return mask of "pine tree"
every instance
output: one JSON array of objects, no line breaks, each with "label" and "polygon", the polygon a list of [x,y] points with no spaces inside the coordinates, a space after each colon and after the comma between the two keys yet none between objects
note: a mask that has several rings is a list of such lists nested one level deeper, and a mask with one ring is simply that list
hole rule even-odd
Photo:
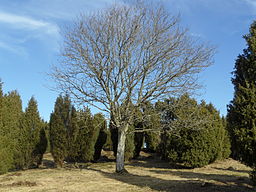
[{"label": "pine tree", "polygon": [[4,173],[13,168],[13,153],[10,142],[12,141],[7,137],[6,131],[4,129],[4,118],[3,120],[4,112],[4,101],[2,87],[2,83],[0,80],[0,174]]},{"label": "pine tree", "polygon": [[231,153],[231,141],[230,136],[228,131],[227,122],[226,118],[224,117],[222,117],[221,120],[222,120],[222,124],[224,128],[223,144],[222,153],[222,159],[226,159],[226,158],[230,157]]},{"label": "pine tree", "polygon": [[[0,173],[4,173],[8,171],[13,169],[17,169],[28,168],[34,163],[41,164],[42,156],[45,150],[42,150],[43,144],[47,141],[43,140],[43,135],[39,133],[42,132],[42,128],[43,123],[39,116],[39,113],[37,109],[37,104],[34,98],[31,99],[25,113],[22,112],[22,102],[20,97],[17,91],[13,91],[8,93],[4,95],[2,89],[2,84],[0,81]],[[39,147],[41,150],[38,150]]]},{"label": "pine tree", "polygon": [[145,125],[144,125],[146,130],[149,130],[145,132],[145,141],[147,150],[148,150],[151,152],[157,152],[160,142],[160,131],[162,128],[162,126],[160,120],[160,113],[155,109],[157,108],[150,103],[147,103],[144,107],[143,111],[144,115],[143,120]]},{"label": "pine tree", "polygon": [[78,111],[78,122],[79,132],[77,140],[77,142],[79,150],[78,160],[82,162],[88,162],[93,160],[94,156],[95,143],[96,143],[98,136],[99,132],[99,128],[95,128],[93,116],[88,108],[87,109]]},{"label": "pine tree", "polygon": [[[37,102],[33,96],[29,101],[28,103],[28,107],[26,108],[21,120],[21,123],[19,139],[19,145],[21,149],[20,152],[21,152],[21,156],[23,159],[20,163],[20,168],[29,168],[33,166],[39,166],[41,163],[42,156],[45,151],[43,150],[38,149],[40,148],[44,148],[45,142],[47,141],[42,141],[46,138],[43,138],[44,124],[41,118],[40,117],[38,109]],[[38,145],[41,144],[42,146]]]},{"label": "pine tree", "polygon": [[48,140],[46,135],[46,131],[45,131],[47,124],[46,126],[44,122],[44,126],[43,126],[40,131],[39,140],[36,144],[35,148],[33,152],[33,154],[35,158],[37,167],[42,164],[42,162],[43,156],[47,149],[48,144]]},{"label": "pine tree", "polygon": [[240,160],[249,166],[256,167],[256,101],[256,37],[256,21],[252,23],[250,29],[249,34],[244,36],[247,44],[247,48],[243,50],[243,54],[239,55],[236,61],[233,74],[232,82],[235,90],[233,99],[230,103],[228,107],[228,113],[227,117],[228,127],[231,137],[232,145],[232,156],[236,159]]},{"label": "pine tree", "polygon": [[55,161],[58,166],[62,167],[64,160],[70,162],[76,162],[79,155],[80,149],[77,143],[79,132],[77,112],[74,106],[72,105],[70,97],[67,94],[63,97],[60,95],[56,100],[54,111],[51,115],[49,127],[49,133],[51,152]]},{"label": "pine tree", "polygon": [[22,115],[22,104],[21,99],[17,91],[13,91],[9,93],[4,95],[1,100],[2,100],[1,114],[2,122],[2,127],[0,131],[2,137],[0,141],[2,150],[0,154],[0,161],[2,165],[0,165],[0,169],[5,170],[2,172],[9,170],[13,168],[19,168],[18,165],[22,158],[20,154],[20,147],[18,142],[18,138],[20,129],[20,122]]},{"label": "pine tree", "polygon": [[213,137],[213,140],[211,145],[217,150],[212,159],[210,162],[212,162],[217,159],[223,159],[228,158],[231,152],[230,147],[231,147],[230,138],[229,138],[227,129],[225,123],[225,119],[222,118],[219,113],[213,105],[214,104],[206,104],[203,100],[200,105],[200,106],[202,109],[200,110],[207,110],[208,115],[207,116],[209,123],[209,124],[211,128],[210,133]]},{"label": "pine tree", "polygon": [[66,161],[71,162],[75,162],[77,161],[77,157],[79,153],[79,149],[77,146],[77,140],[79,132],[78,121],[77,112],[74,106],[71,105],[71,102],[69,105],[70,111],[67,113],[69,114],[66,120],[66,124],[67,138],[67,156],[65,159]]},{"label": "pine tree", "polygon": [[65,159],[67,155],[67,134],[65,124],[65,120],[67,116],[68,115],[64,113],[64,98],[60,95],[56,100],[54,110],[50,117],[50,125],[49,123],[50,129],[49,131],[51,152],[55,162],[57,166],[63,167],[64,159]]}]

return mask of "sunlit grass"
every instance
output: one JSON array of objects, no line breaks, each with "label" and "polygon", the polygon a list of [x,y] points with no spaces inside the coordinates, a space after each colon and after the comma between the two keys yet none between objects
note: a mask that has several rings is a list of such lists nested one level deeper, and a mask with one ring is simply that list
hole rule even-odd
[{"label": "sunlit grass", "polygon": [[[144,158],[144,159],[133,161],[125,165],[130,174],[119,175],[115,173],[115,162],[108,162],[102,163],[74,165],[74,169],[71,165],[67,165],[66,168],[58,169],[50,167],[43,167],[39,169],[35,169],[13,172],[8,173],[0,176],[0,191],[21,192],[34,191],[55,192],[96,192],[100,191],[105,192],[109,191],[120,192],[132,192],[136,191],[141,192],[166,191],[175,192],[192,192],[201,191],[214,192],[218,191],[231,192],[245,192],[253,191],[251,183],[249,179],[249,168],[231,159],[216,162],[203,168],[191,169],[174,169],[166,162],[161,161],[157,159]],[[44,162],[48,165],[52,159],[48,153]]]}]

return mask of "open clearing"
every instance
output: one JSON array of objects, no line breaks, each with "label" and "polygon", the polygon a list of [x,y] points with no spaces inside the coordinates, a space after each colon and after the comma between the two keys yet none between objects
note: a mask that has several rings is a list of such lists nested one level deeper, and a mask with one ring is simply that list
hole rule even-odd
[{"label": "open clearing", "polygon": [[250,168],[247,167],[231,159],[216,162],[203,168],[189,169],[180,168],[176,167],[175,169],[167,163],[146,154],[141,159],[127,163],[126,167],[130,174],[119,175],[115,173],[115,162],[106,162],[90,164],[81,164],[69,165],[61,169],[53,168],[52,160],[50,155],[46,154],[41,168],[14,172],[10,172],[0,176],[0,191],[21,192],[82,192],[99,192],[97,191],[108,192],[112,191],[119,192],[150,192],[157,191],[180,192],[197,192],[201,191],[206,192],[249,192],[256,191],[249,178]]}]

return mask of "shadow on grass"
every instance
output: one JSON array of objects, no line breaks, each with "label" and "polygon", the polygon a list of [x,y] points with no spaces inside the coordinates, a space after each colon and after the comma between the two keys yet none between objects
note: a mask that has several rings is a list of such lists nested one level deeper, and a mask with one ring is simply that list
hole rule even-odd
[{"label": "shadow on grass", "polygon": [[[219,174],[215,174],[195,173],[190,170],[183,167],[171,165],[167,162],[162,161],[158,158],[148,158],[144,159],[135,160],[128,164],[128,166],[149,168],[148,175],[139,175],[131,173],[120,175],[122,174],[110,173],[102,169],[109,163],[99,164],[103,166],[93,168],[89,166],[78,167],[81,168],[79,169],[96,171],[105,177],[128,184],[136,186],[142,188],[147,188],[158,191],[173,192],[239,192],[256,192],[255,188],[253,188],[249,178],[240,176]],[[161,178],[154,176],[153,177],[151,173],[159,174]],[[50,167],[52,161],[46,161],[45,163]],[[161,168],[161,170],[156,170],[152,168]]]},{"label": "shadow on grass", "polygon": [[166,180],[157,178],[150,176],[145,176],[137,175],[129,173],[123,174],[111,173],[96,169],[92,168],[88,168],[88,170],[90,170],[95,171],[100,173],[105,177],[119,181],[128,184],[137,186],[143,188],[149,188],[157,191],[161,191],[182,192],[194,192],[192,191],[191,191],[191,187],[193,188],[195,192],[200,190],[201,186],[200,181],[181,181],[183,180],[178,181]]},{"label": "shadow on grass", "polygon": [[129,165],[136,167],[152,168],[167,169],[192,169],[191,167],[183,166],[185,165],[174,164],[170,164],[170,162],[162,160],[147,161],[145,160],[131,160],[133,161],[129,162]]},{"label": "shadow on grass", "polygon": [[215,169],[223,171],[229,171],[241,173],[245,173],[249,174],[251,172],[248,170],[238,170],[234,168],[231,167],[227,168],[222,168],[212,167]]},{"label": "shadow on grass", "polygon": [[[181,178],[192,179],[199,179],[206,182],[220,183],[222,185],[226,185],[234,189],[234,191],[237,191],[241,186],[243,190],[241,191],[245,191],[251,189],[253,185],[249,178],[244,176],[227,175],[223,174],[224,175],[218,174],[210,174],[191,172],[187,171],[171,170],[150,170],[150,171],[158,174],[173,175],[177,176]],[[254,190],[251,191],[255,191],[255,188]]]},{"label": "shadow on grass", "polygon": [[[251,192],[256,191],[249,186],[239,185],[242,183],[234,183],[236,182],[228,183],[224,183],[220,181],[218,182],[207,182],[208,180],[212,180],[211,176],[202,174],[187,174],[187,172],[183,174],[179,173],[179,171],[172,173],[175,175],[179,176],[180,179],[170,180],[172,179],[163,179],[154,177],[147,175],[139,175],[128,173],[123,175],[115,173],[111,173],[96,169],[92,168],[87,169],[101,173],[105,177],[113,179],[128,184],[137,186],[142,188],[146,187],[157,191],[174,192],[202,192],[200,191],[207,192]],[[220,178],[219,180],[223,179],[224,176],[220,175],[215,176]],[[165,174],[168,172],[163,172]]]}]

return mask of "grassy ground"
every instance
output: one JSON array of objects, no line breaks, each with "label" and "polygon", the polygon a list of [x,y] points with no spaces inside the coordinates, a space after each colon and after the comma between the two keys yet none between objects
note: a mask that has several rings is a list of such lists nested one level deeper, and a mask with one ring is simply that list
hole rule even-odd
[{"label": "grassy ground", "polygon": [[140,160],[133,161],[125,165],[130,174],[119,175],[114,173],[115,169],[115,162],[106,162],[91,164],[86,164],[66,165],[66,167],[61,169],[53,168],[53,163],[50,155],[46,153],[43,165],[40,169],[34,169],[23,171],[12,172],[4,175],[0,175],[0,191],[21,192],[30,192],[34,191],[39,192],[96,192],[100,191],[105,192],[109,191],[122,192],[148,192],[159,191],[182,192],[249,192],[256,191],[249,179],[249,168],[231,159],[217,162],[202,168],[192,169],[173,168],[168,163],[161,161],[157,158],[151,157],[146,153]]}]

